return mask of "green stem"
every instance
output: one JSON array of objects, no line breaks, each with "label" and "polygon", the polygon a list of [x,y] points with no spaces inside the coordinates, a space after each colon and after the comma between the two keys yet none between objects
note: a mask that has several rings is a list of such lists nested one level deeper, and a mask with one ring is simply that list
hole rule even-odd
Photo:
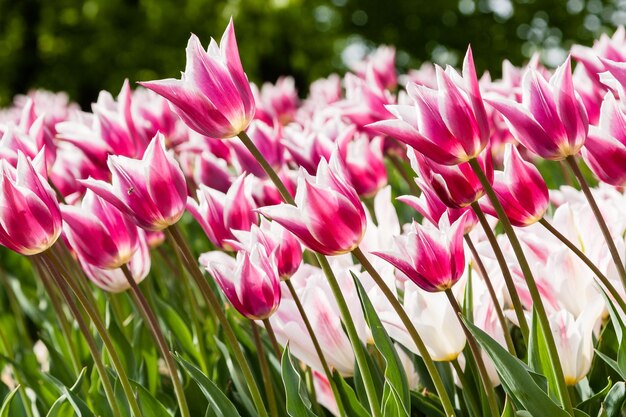
[{"label": "green stem", "polygon": [[416,346],[432,380],[438,395],[443,405],[446,416],[455,416],[455,411],[440,374],[427,348],[414,325],[400,302],[377,271],[369,261],[361,249],[357,247],[352,252],[375,282],[396,312],[407,330],[411,338]]},{"label": "green stem", "polygon": [[120,383],[130,405],[133,416],[138,417],[143,416],[132,389],[124,366],[107,331],[106,327],[94,305],[84,293],[80,286],[78,285],[65,268],[51,253],[44,253],[43,256],[49,261],[53,268],[62,280],[61,285],[63,281],[68,285],[77,298],[96,328],[106,348],[110,358],[117,372]]},{"label": "green stem", "polygon": [[597,204],[590,189],[588,184],[581,171],[574,156],[568,156],[566,160],[571,169],[578,181],[595,217],[606,242],[620,277],[622,284],[626,291],[626,269],[622,260],[621,259],[610,232],[607,225]]},{"label": "green stem", "polygon": [[268,334],[270,342],[276,356],[279,360],[282,356],[282,350],[278,342],[274,331],[269,319],[264,319],[263,322],[265,328]]},{"label": "green stem", "polygon": [[123,264],[121,269],[131,289],[131,293],[136,304],[142,314],[167,366],[172,381],[175,394],[176,395],[182,417],[190,417],[190,413],[188,407],[184,391],[173,356],[169,350],[167,343],[159,325],[158,320],[145,297],[139,288],[126,264]]},{"label": "green stem", "polygon": [[469,394],[469,388],[472,387],[469,382],[459,364],[458,359],[453,359],[451,363],[461,383],[461,386],[465,388],[463,391],[463,397],[471,410],[473,416],[480,416],[481,414],[479,407],[474,396]]},{"label": "green stem", "polygon": [[250,320],[251,327],[256,348],[262,375],[270,411],[270,414],[275,417],[278,417],[278,411],[273,387],[271,374],[268,362],[260,335],[255,322]]},{"label": "green stem", "polygon": [[515,348],[510,334],[506,320],[492,283],[485,267],[468,233],[464,237],[465,241],[469,248],[478,269],[486,285],[491,299],[492,299],[495,311],[503,331],[503,333],[508,350],[511,355],[516,356]]},{"label": "green stem", "polygon": [[373,417],[382,417],[379,398],[378,397],[366,357],[366,353],[357,331],[341,288],[325,256],[316,253],[318,262],[319,262],[335,298],[343,320],[349,338],[354,350],[356,361],[360,371],[365,389],[369,402],[371,412]]},{"label": "green stem", "polygon": [[[77,323],[84,337],[101,380],[105,394],[114,416],[120,417],[121,414],[110,378],[105,367],[95,340],[90,330],[89,326],[67,287],[59,277],[53,273],[52,267],[48,264],[44,258],[41,258],[42,262],[47,270],[49,275],[54,281]],[[42,270],[42,280],[47,282],[48,278]]]},{"label": "green stem", "polygon": [[39,276],[46,292],[48,295],[52,306],[60,326],[61,332],[67,344],[70,355],[70,360],[75,372],[75,377],[78,377],[82,368],[77,347],[71,335],[71,327],[55,288],[51,284],[42,267],[39,263],[36,257],[33,260]]},{"label": "green stem", "polygon": [[193,278],[200,290],[212,314],[217,317],[224,331],[225,336],[242,371],[254,403],[261,417],[268,417],[267,411],[264,404],[262,397],[249,365],[243,353],[233,330],[221,306],[219,301],[201,272],[190,249],[177,226],[173,225],[165,231],[173,244],[180,252],[186,268]]},{"label": "green stem", "polygon": [[525,280],[544,335],[551,363],[555,377],[557,395],[566,412],[573,416],[574,412],[565,381],[563,370],[549,322],[542,299],[521,245],[508,218],[489,181],[476,159],[471,159],[469,163],[479,179],[496,212],[517,258]]},{"label": "green stem", "polygon": [[415,180],[411,177],[407,171],[404,166],[404,163],[397,155],[391,154],[387,156],[388,158],[396,170],[404,180],[408,186],[412,195],[419,196],[421,191],[415,182]]},{"label": "green stem", "polygon": [[512,276],[503,253],[497,241],[497,239],[486,218],[484,213],[476,201],[471,206],[478,219],[491,246],[502,273],[509,296],[511,300],[522,335],[527,346],[529,335],[529,328],[522,304],[520,299]]},{"label": "green stem", "polygon": [[447,288],[445,293],[453,309],[462,328],[473,356],[483,383],[483,385],[492,417],[500,417],[499,408],[497,404],[496,396],[494,388],[491,382],[480,350],[472,334],[467,328],[461,318],[462,314],[462,311],[451,289]]},{"label": "green stem", "polygon": [[237,135],[245,146],[258,162],[274,184],[285,201],[290,204],[295,205],[295,201],[278,175],[271,166],[246,133],[243,131]]},{"label": "green stem", "polygon": [[623,312],[626,313],[626,303],[617,290],[609,280],[589,258],[574,244],[566,237],[562,234],[544,218],[543,218],[538,221],[543,226],[563,243],[587,265],[597,277],[620,307]]}]

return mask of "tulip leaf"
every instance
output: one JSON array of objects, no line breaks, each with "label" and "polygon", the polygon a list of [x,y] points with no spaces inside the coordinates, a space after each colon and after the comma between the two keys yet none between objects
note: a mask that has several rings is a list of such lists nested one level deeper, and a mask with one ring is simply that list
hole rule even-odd
[{"label": "tulip leaf", "polygon": [[4,400],[0,409],[0,417],[13,417],[9,415],[10,407],[11,409],[11,404],[16,394],[20,388],[19,384],[18,386],[8,393]]},{"label": "tulip leaf", "polygon": [[535,309],[533,309],[530,332],[528,344],[528,365],[536,372],[546,377],[547,381],[548,394],[557,393],[557,380],[552,366],[548,349],[546,342],[545,333],[541,325]]},{"label": "tulip leaf", "polygon": [[507,393],[515,402],[516,408],[527,411],[533,416],[567,417],[568,413],[558,406],[539,386],[531,374],[530,370],[526,364],[511,354],[485,332],[463,318],[465,324],[482,348],[492,360],[499,376],[503,387]]},{"label": "tulip leaf", "polygon": [[362,405],[353,389],[339,374],[336,370],[333,373],[333,379],[341,397],[347,415],[357,417],[370,417],[369,411]]},{"label": "tulip leaf", "polygon": [[622,409],[626,400],[626,384],[621,381],[616,383],[615,383],[605,398],[602,405],[603,410],[601,415],[608,417],[620,417]]},{"label": "tulip leaf", "polygon": [[86,368],[83,368],[78,377],[75,383],[71,388],[67,388],[65,385],[50,374],[43,374],[45,378],[51,381],[57,388],[60,391],[61,395],[53,405],[47,416],[58,416],[61,409],[68,407],[63,404],[68,403],[76,416],[79,417],[91,417],[95,414],[90,410],[88,406],[76,393],[81,385],[86,374]]},{"label": "tulip leaf", "polygon": [[173,339],[189,354],[196,356],[197,360],[198,350],[194,342],[192,333],[178,313],[168,304],[157,297],[157,303],[159,310],[159,315],[164,321],[167,327],[172,333],[174,337]]},{"label": "tulip leaf", "polygon": [[172,417],[172,415],[163,404],[156,399],[143,385],[135,381],[130,380],[131,385],[135,388],[136,392],[137,400],[140,407],[145,416],[156,417]]},{"label": "tulip leaf", "polygon": [[255,415],[256,409],[250,397],[246,382],[243,380],[238,367],[234,364],[227,346],[216,336],[214,339],[217,347],[222,352],[224,360],[228,370],[228,374],[237,390],[237,394],[239,399],[250,415]]},{"label": "tulip leaf", "polygon": [[597,416],[602,402],[609,392],[613,385],[610,377],[606,386],[601,390],[577,405],[577,409],[581,410],[587,413],[587,414]]},{"label": "tulip leaf", "polygon": [[316,415],[311,409],[311,402],[309,398],[301,376],[294,366],[290,354],[288,345],[283,352],[281,363],[282,375],[286,392],[286,406],[288,414],[292,417],[315,417]]},{"label": "tulip leaf", "polygon": [[435,395],[428,392],[411,392],[411,397],[416,407],[415,408],[428,417],[446,417],[445,412],[438,397]]},{"label": "tulip leaf", "polygon": [[361,303],[362,308],[365,314],[366,320],[371,330],[375,345],[378,350],[385,360],[385,382],[383,391],[382,406],[384,416],[410,416],[410,395],[406,373],[403,368],[393,343],[384,328],[367,294],[359,280],[353,272],[350,272],[355,283]]},{"label": "tulip leaf", "polygon": [[501,417],[515,417],[515,411],[513,407],[512,402],[509,396],[507,394],[505,401],[504,407],[502,412]]},{"label": "tulip leaf", "polygon": [[184,368],[187,373],[196,383],[209,402],[212,406],[217,417],[240,417],[240,414],[237,409],[224,393],[198,368],[177,354],[175,358],[180,365]]}]

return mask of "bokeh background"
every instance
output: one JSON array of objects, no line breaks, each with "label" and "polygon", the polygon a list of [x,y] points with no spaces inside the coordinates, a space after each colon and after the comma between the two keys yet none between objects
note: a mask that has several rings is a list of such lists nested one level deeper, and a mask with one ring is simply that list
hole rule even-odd
[{"label": "bokeh background", "polygon": [[342,72],[371,48],[380,44],[391,44],[398,48],[398,66],[402,69],[418,66],[424,59],[443,64],[458,64],[468,44],[472,43],[478,71],[489,70],[495,77],[500,74],[501,62],[505,57],[518,66],[539,49],[545,65],[556,65],[564,59],[568,47],[573,43],[589,44],[602,32],[612,32],[616,26],[626,23],[626,0],[270,0],[0,0],[0,106],[8,104],[14,95],[35,87],[66,91],[86,109],[101,89],[117,92],[126,76],[132,81],[178,76],[184,65],[184,48],[190,32],[195,32],[206,45],[212,35],[219,39],[229,17],[233,15],[244,67],[252,81],[273,81],[281,74],[293,75],[301,91],[315,78],[334,72]]}]

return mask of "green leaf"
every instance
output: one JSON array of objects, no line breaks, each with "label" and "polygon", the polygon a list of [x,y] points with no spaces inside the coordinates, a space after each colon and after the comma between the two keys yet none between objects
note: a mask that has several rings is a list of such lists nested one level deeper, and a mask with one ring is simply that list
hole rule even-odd
[{"label": "green leaf", "polygon": [[336,370],[333,373],[333,379],[341,397],[347,415],[353,417],[370,417],[370,413],[360,402],[352,387],[342,378]]},{"label": "green leaf", "polygon": [[375,345],[385,361],[385,380],[382,403],[383,416],[410,416],[410,394],[406,374],[402,366],[396,350],[362,285],[354,273],[350,272],[356,285],[363,310],[368,324],[371,330]]},{"label": "green leaf", "polygon": [[282,376],[286,392],[286,406],[288,414],[292,417],[313,417],[317,415],[311,409],[311,403],[307,393],[305,385],[300,375],[293,365],[288,344],[282,354]]},{"label": "green leaf", "polygon": [[152,417],[172,417],[172,415],[163,404],[158,401],[143,385],[134,381],[130,380],[130,382],[137,391],[137,399],[141,409],[145,416]]},{"label": "green leaf", "polygon": [[513,407],[512,402],[509,396],[507,394],[506,398],[504,408],[502,412],[501,417],[515,417],[515,411]]},{"label": "green leaf", "polygon": [[507,393],[516,403],[516,408],[527,410],[532,416],[568,417],[568,414],[553,401],[540,387],[532,377],[526,364],[511,355],[498,343],[482,330],[463,318],[464,322],[477,341],[493,361],[501,381],[503,387]]},{"label": "green leaf", "polygon": [[545,376],[547,380],[548,394],[552,394],[557,392],[557,383],[556,376],[552,367],[548,349],[546,343],[545,334],[539,322],[536,310],[533,308],[530,332],[528,346],[528,365],[537,373]]},{"label": "green leaf", "polygon": [[[86,368],[83,368],[75,383],[71,388],[67,388],[64,384],[49,374],[43,374],[45,378],[51,381],[60,391],[61,395],[54,404],[62,404],[66,402],[71,406],[77,417],[92,417],[94,414],[87,405],[76,393],[81,385],[86,374]],[[47,416],[52,416],[49,412]],[[51,414],[55,416],[59,414]],[[53,404],[53,409],[55,408]]]},{"label": "green leaf", "polygon": [[178,362],[198,385],[208,401],[213,406],[216,417],[240,417],[240,415],[236,408],[233,404],[226,396],[199,368],[187,361],[179,355],[176,355],[175,358]]},{"label": "green leaf", "polygon": [[180,344],[183,349],[189,354],[196,356],[198,355],[198,350],[195,345],[192,333],[187,326],[185,322],[175,310],[171,306],[157,297],[157,303],[159,310],[159,317],[164,320],[167,327],[172,333],[176,342]]},{"label": "green leaf", "polygon": [[228,374],[236,388],[238,397],[250,415],[255,415],[256,409],[252,402],[247,386],[247,384],[243,379],[238,368],[234,364],[227,346],[219,339],[215,337],[215,342],[220,351],[221,351],[228,370]]},{"label": "green leaf", "polygon": [[0,409],[0,417],[11,417],[9,414],[11,404],[13,399],[20,388],[19,384],[18,386],[8,393],[4,400]]},{"label": "green leaf", "polygon": [[615,383],[607,395],[602,405],[603,409],[603,415],[606,415],[608,417],[620,417],[623,406],[626,399],[626,386],[624,382],[620,381],[620,382]]},{"label": "green leaf", "polygon": [[597,416],[603,400],[610,391],[613,384],[609,377],[606,387],[603,389],[579,404],[578,404],[576,408],[585,412],[590,415]]},{"label": "green leaf", "polygon": [[445,412],[438,397],[434,394],[418,392],[411,392],[412,399],[416,406],[415,408],[428,417],[446,417]]}]

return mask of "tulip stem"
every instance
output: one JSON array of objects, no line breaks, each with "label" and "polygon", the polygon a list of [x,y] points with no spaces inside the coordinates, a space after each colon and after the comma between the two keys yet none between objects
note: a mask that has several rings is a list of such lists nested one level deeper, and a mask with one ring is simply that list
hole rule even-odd
[{"label": "tulip stem", "polygon": [[499,417],[500,415],[494,388],[491,382],[480,350],[472,334],[468,329],[462,319],[462,311],[451,289],[447,288],[445,293],[454,311],[466,337],[468,344],[473,355],[482,380],[490,411],[493,417]]},{"label": "tulip stem", "polygon": [[222,326],[225,336],[241,369],[260,417],[269,417],[257,384],[255,380],[250,367],[242,351],[231,325],[222,309],[219,301],[200,270],[190,249],[182,235],[177,225],[173,225],[165,230],[173,245],[181,252],[183,262],[199,288],[212,314],[215,315]]},{"label": "tulip stem", "polygon": [[491,246],[502,273],[508,293],[512,303],[524,341],[528,345],[529,333],[529,328],[522,304],[505,257],[497,241],[497,239],[486,218],[484,213],[476,201],[471,206],[475,213]]},{"label": "tulip stem", "polygon": [[626,303],[617,290],[609,280],[589,258],[573,243],[553,226],[544,218],[543,218],[538,221],[542,225],[551,233],[564,244],[587,265],[605,287],[609,293],[617,303],[622,311],[626,314]]},{"label": "tulip stem", "polygon": [[327,279],[337,303],[339,309],[349,338],[354,350],[356,361],[360,371],[365,389],[367,395],[372,416],[377,417],[382,417],[379,398],[378,397],[367,360],[366,353],[355,326],[354,322],[340,286],[325,256],[316,254],[319,263]]},{"label": "tulip stem", "polygon": [[[45,258],[41,258],[42,265],[41,276],[42,280],[47,287],[51,287],[48,277],[52,278],[59,289],[63,298],[77,322],[79,328],[82,332],[101,380],[108,401],[114,416],[119,417],[121,414],[109,376],[103,362],[95,340],[83,315],[63,281],[54,273],[52,267],[46,262]],[[48,274],[45,273],[44,268],[47,270]]]},{"label": "tulip stem", "polygon": [[270,319],[264,319],[262,321],[266,330],[275,355],[276,355],[276,358],[280,360],[282,356],[282,350],[276,338],[276,336],[272,326],[269,320]]},{"label": "tulip stem", "polygon": [[148,302],[142,292],[139,288],[127,265],[125,264],[120,267],[131,289],[131,293],[135,302],[148,326],[148,327],[167,366],[172,381],[175,394],[176,395],[182,417],[190,417],[190,413],[188,407],[183,387],[178,374],[177,368],[164,336],[159,325],[158,320]]},{"label": "tulip stem", "polygon": [[272,381],[269,365],[263,346],[263,342],[258,331],[256,323],[252,320],[250,321],[253,337],[256,348],[265,388],[265,392],[267,396],[267,401],[269,405],[270,415],[274,417],[279,417]]},{"label": "tulip stem", "polygon": [[582,173],[574,156],[568,156],[566,160],[574,175],[577,179],[595,217],[606,242],[620,277],[622,284],[626,291],[626,269],[622,260],[621,259],[607,225],[598,206],[587,182]]},{"label": "tulip stem", "polygon": [[261,166],[274,184],[285,201],[290,204],[295,205],[295,201],[280,178],[253,142],[244,130],[238,134],[239,138]]},{"label": "tulip stem", "polygon": [[[289,291],[306,328],[322,367],[331,387],[334,396],[337,402],[339,412],[341,416],[345,416],[345,409],[332,375],[330,368],[326,360],[318,339],[308,317],[308,316],[296,291],[291,281],[286,279],[285,283]],[[267,321],[269,325],[269,320],[267,320]],[[271,329],[271,326],[267,329]]]},{"label": "tulip stem", "polygon": [[469,160],[470,165],[479,179],[484,190],[491,202],[494,208],[508,238],[512,248],[517,258],[525,280],[543,332],[556,382],[556,393],[566,412],[573,416],[574,412],[565,381],[564,375],[554,338],[542,299],[521,245],[508,218],[491,185],[476,158]]},{"label": "tulip stem", "polygon": [[352,252],[380,289],[398,315],[418,350],[430,375],[438,395],[443,405],[446,416],[455,416],[455,411],[444,385],[439,372],[433,360],[417,330],[406,312],[394,293],[390,289],[359,247]]},{"label": "tulip stem", "polygon": [[129,403],[133,416],[138,417],[143,416],[136,399],[131,386],[123,364],[109,335],[106,327],[95,307],[84,294],[81,288],[77,283],[70,275],[62,264],[50,253],[44,253],[43,256],[52,266],[59,276],[59,286],[64,285],[63,282],[68,285],[78,300],[96,328],[106,348],[110,358],[117,372],[120,383]]},{"label": "tulip stem", "polygon": [[506,319],[490,278],[479,254],[468,233],[464,237],[465,241],[468,246],[476,264],[477,268],[485,283],[491,299],[493,300],[494,309],[503,330],[503,333],[508,350],[511,355],[516,356],[516,352],[508,327]]},{"label": "tulip stem", "polygon": [[457,358],[452,360],[451,363],[458,377],[462,387],[464,387],[463,393],[463,397],[468,405],[468,406],[473,412],[469,415],[478,416],[482,415],[479,408],[473,395],[470,395],[469,390],[471,386],[462,369]]},{"label": "tulip stem", "polygon": [[396,155],[390,154],[389,153],[388,158],[396,170],[404,180],[408,186],[411,192],[415,196],[419,196],[421,191],[417,185],[414,180],[407,171],[404,166],[404,162]]},{"label": "tulip stem", "polygon": [[56,290],[48,278],[45,273],[44,267],[37,261],[37,257],[33,258],[35,266],[39,274],[45,290],[49,297],[54,311],[59,323],[61,332],[66,341],[70,356],[70,360],[75,372],[75,378],[79,375],[82,367],[76,345],[71,336],[71,328],[61,302],[58,297]]}]

